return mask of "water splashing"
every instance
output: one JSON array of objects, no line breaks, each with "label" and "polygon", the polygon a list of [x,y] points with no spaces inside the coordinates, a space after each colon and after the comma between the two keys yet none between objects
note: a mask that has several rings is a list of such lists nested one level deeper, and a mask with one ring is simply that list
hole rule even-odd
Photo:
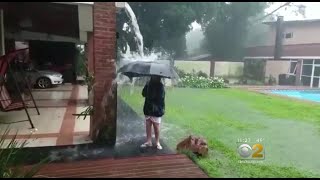
[{"label": "water splashing", "polygon": [[[125,53],[121,52],[121,56],[120,60],[117,65],[117,69],[128,63],[136,61],[148,61],[165,60],[169,60],[170,58],[170,54],[161,49],[153,49],[150,51],[145,53],[144,50],[143,37],[140,31],[139,25],[138,24],[137,19],[132,9],[128,3],[125,3],[125,11],[130,20],[129,24],[124,23],[124,28],[128,26],[130,27],[130,30],[134,32],[135,38],[137,44],[138,50],[138,52],[132,52],[130,51],[130,47],[127,43],[127,49]],[[117,76],[116,80],[120,85],[122,84],[126,84],[129,80],[130,79],[124,76],[125,75],[117,74]],[[130,81],[129,85],[131,86],[130,92],[132,95],[134,88],[135,84],[137,80],[137,78],[132,78]]]},{"label": "water splashing", "polygon": [[128,24],[124,24],[124,26],[129,26],[133,31],[135,35],[135,39],[137,43],[138,48],[138,52],[131,53],[133,52],[130,51],[130,47],[127,43],[127,50],[126,52],[121,54],[122,57],[119,65],[121,66],[129,62],[136,61],[153,61],[163,59],[168,59],[170,55],[162,50],[152,50],[148,53],[145,54],[144,51],[143,37],[140,31],[139,25],[138,24],[137,19],[132,9],[128,3],[125,3],[125,11],[127,15],[131,21],[132,22]]},{"label": "water splashing", "polygon": [[139,25],[138,24],[137,19],[132,9],[128,3],[126,1],[125,6],[125,11],[127,15],[130,19],[131,21],[131,25],[132,29],[134,32],[136,37],[135,38],[135,39],[137,43],[140,56],[144,57],[143,46],[143,37],[140,31]]}]

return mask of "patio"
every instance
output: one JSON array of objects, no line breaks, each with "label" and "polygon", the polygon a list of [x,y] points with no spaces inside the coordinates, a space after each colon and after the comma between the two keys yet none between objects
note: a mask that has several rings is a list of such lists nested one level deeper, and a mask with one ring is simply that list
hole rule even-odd
[{"label": "patio", "polygon": [[[85,121],[82,117],[78,118],[72,114],[78,114],[82,112],[87,105],[88,95],[86,86],[78,85],[65,84],[60,86],[44,90],[40,89],[35,89],[32,93],[38,106],[41,115],[37,115],[35,108],[28,108],[32,120],[37,130],[36,132],[30,132],[30,123],[26,121],[24,122],[14,123],[9,125],[10,131],[7,141],[14,136],[17,131],[17,139],[20,141],[28,140],[27,147],[59,146],[64,145],[82,144],[92,142],[88,139],[90,124],[90,117],[86,117]],[[0,119],[1,123],[8,123],[26,119],[27,117],[23,109],[19,111],[0,112]],[[8,126],[7,124],[0,124],[0,133],[3,134]]]}]

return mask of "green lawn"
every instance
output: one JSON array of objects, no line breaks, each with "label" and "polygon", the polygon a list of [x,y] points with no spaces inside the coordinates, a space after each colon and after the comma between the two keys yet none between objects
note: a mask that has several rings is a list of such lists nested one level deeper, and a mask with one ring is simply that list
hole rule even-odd
[{"label": "green lawn", "polygon": [[[166,90],[166,113],[164,117],[161,134],[162,138],[170,147],[175,148],[177,143],[190,134],[202,136],[207,139],[210,147],[209,158],[194,159],[200,167],[211,177],[320,177],[320,157],[319,153],[320,145],[320,106],[294,100],[276,97],[235,89],[198,89],[174,88]],[[263,143],[265,151],[265,160],[257,164],[249,164],[239,163],[239,157],[236,143],[238,138],[249,138],[253,141],[258,138],[263,138]],[[127,87],[119,87],[119,94],[138,114],[143,115],[142,109],[144,100],[141,95],[141,87],[135,87],[132,94]]]}]

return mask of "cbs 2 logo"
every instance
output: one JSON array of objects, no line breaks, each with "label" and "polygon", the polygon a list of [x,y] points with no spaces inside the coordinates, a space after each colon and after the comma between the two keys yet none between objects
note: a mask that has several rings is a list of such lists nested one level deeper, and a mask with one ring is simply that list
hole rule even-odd
[{"label": "cbs 2 logo", "polygon": [[[251,147],[250,145],[246,144],[241,144],[238,148],[238,152],[241,157],[243,158],[247,158],[251,155],[252,158],[264,158],[264,151],[263,153],[264,148],[263,145],[259,144],[255,144]],[[252,152],[253,150],[253,154]]]}]

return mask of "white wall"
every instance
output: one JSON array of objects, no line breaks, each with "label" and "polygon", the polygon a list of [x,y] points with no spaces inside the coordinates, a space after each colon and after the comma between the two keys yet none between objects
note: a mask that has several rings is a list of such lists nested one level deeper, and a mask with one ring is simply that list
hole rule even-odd
[{"label": "white wall", "polygon": [[[283,45],[307,44],[314,43],[320,43],[320,38],[319,34],[320,30],[320,22],[306,22],[308,23],[302,23],[290,24],[289,26],[287,23],[284,27],[284,34],[289,33],[293,33],[293,37],[288,39],[284,38],[283,41]],[[275,43],[276,31],[275,26],[270,26],[268,32],[265,32],[261,34],[261,36],[265,36],[267,37],[265,43],[259,44],[261,46],[273,46]]]},{"label": "white wall", "polygon": [[215,76],[232,77],[239,77],[243,75],[244,62],[216,62],[215,64],[215,68],[214,73],[215,71]]},{"label": "white wall", "polygon": [[[243,75],[243,71],[244,63],[242,62],[228,62],[216,61],[215,64],[215,68],[214,73],[215,71],[215,76],[219,76],[230,77],[228,76],[235,77],[239,77]],[[175,66],[182,70],[186,71],[184,72],[192,73],[192,70],[195,70],[197,72],[201,71],[207,74],[208,75],[210,75],[210,61],[175,61]]]},{"label": "white wall", "polygon": [[210,61],[175,61],[174,64],[178,68],[182,70],[183,70],[188,73],[192,73],[192,70],[195,70],[197,72],[201,71],[207,74],[208,75],[210,75]]},{"label": "white wall", "polygon": [[279,81],[279,74],[284,74],[288,73],[288,71],[290,67],[290,61],[278,61],[270,60],[266,62],[266,68],[265,77],[269,77],[270,75],[276,78],[277,84]]},{"label": "white wall", "polygon": [[87,40],[87,32],[93,32],[93,8],[91,5],[83,4],[79,4],[78,7],[79,25],[79,32],[80,40],[84,42],[88,41]]},{"label": "white wall", "polygon": [[320,43],[320,38],[319,34],[320,30],[320,22],[316,23],[306,23],[299,25],[291,25],[286,27],[285,29],[285,33],[289,33],[291,32],[293,33],[293,37],[288,39],[284,39],[284,43],[285,45],[298,44],[318,43]]}]

